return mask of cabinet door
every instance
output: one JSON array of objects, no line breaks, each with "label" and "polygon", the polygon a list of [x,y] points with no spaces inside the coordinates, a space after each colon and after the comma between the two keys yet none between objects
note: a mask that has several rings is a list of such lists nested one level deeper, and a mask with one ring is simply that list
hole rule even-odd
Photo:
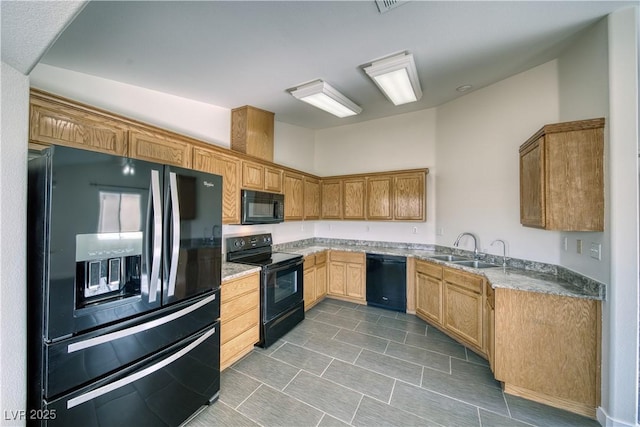
[{"label": "cabinet door", "polygon": [[395,176],[394,181],[394,220],[410,220],[423,221],[426,219],[425,214],[425,173],[408,173]]},{"label": "cabinet door", "polygon": [[137,159],[189,168],[191,168],[192,162],[192,145],[185,141],[167,136],[158,134],[142,132],[131,130],[129,133],[129,156]]},{"label": "cabinet door", "polygon": [[128,146],[125,127],[116,122],[100,116],[59,105],[48,105],[45,100],[35,99],[32,95],[30,110],[30,130],[29,137],[31,141],[47,144],[56,144],[106,153],[121,156],[128,156]]},{"label": "cabinet door", "polygon": [[303,218],[304,209],[303,176],[302,175],[289,172],[284,172],[285,220],[302,220]]},{"label": "cabinet door", "polygon": [[316,299],[324,298],[327,293],[327,267],[325,262],[324,264],[320,264],[316,265],[316,275],[315,279],[316,291]]},{"label": "cabinet door", "polygon": [[482,349],[483,341],[482,337],[483,327],[482,317],[483,313],[483,307],[482,294],[477,293],[457,284],[445,281],[444,286],[444,294],[445,292],[444,305],[445,310],[444,317],[444,326],[452,333],[459,337],[468,344],[478,349]]},{"label": "cabinet door", "polygon": [[282,193],[282,178],[283,170],[266,166],[265,165],[264,172],[264,190],[270,192],[278,193]]},{"label": "cabinet door", "polygon": [[242,187],[244,188],[256,190],[263,190],[265,182],[264,183],[265,172],[264,166],[260,164],[253,162],[242,160]]},{"label": "cabinet door", "polygon": [[524,225],[534,227],[540,227],[544,228],[546,223],[545,204],[544,177],[544,135],[520,152],[520,222]]},{"label": "cabinet door", "polygon": [[316,285],[315,281],[316,275],[316,271],[315,267],[311,267],[303,270],[303,291],[304,303],[305,311],[313,306],[316,300]]},{"label": "cabinet door", "polygon": [[367,178],[367,219],[372,220],[391,220],[393,217],[393,176],[377,176]]},{"label": "cabinet door", "polygon": [[415,272],[416,290],[416,312],[435,324],[441,325],[443,314],[443,284],[441,279],[436,279],[419,270]]},{"label": "cabinet door", "polygon": [[321,206],[323,219],[341,219],[342,215],[342,180],[323,180],[321,184],[321,195],[322,199]]},{"label": "cabinet door", "polygon": [[320,184],[318,179],[305,176],[304,179],[304,219],[320,219]]},{"label": "cabinet door", "polygon": [[366,191],[365,178],[355,178],[353,179],[347,179],[343,181],[343,204],[344,210],[343,219],[364,220],[365,218],[365,201]]},{"label": "cabinet door", "polygon": [[329,283],[328,294],[331,295],[346,296],[347,263],[332,261],[329,264]]},{"label": "cabinet door", "polygon": [[240,221],[240,159],[222,154],[216,151],[197,147],[194,150],[194,169],[223,176],[223,197],[222,218],[223,224],[238,224]]},{"label": "cabinet door", "polygon": [[347,276],[346,281],[346,296],[347,296],[359,299],[365,299],[365,276],[364,265],[358,264],[348,263],[346,267],[346,272]]}]

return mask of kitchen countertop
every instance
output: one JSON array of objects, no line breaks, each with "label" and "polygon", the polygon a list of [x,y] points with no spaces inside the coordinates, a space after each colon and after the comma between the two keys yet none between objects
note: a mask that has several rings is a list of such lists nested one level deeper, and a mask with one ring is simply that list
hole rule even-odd
[{"label": "kitchen countertop", "polygon": [[222,262],[222,266],[221,271],[222,281],[226,281],[249,275],[256,272],[260,272],[261,268],[257,266],[242,264],[227,262]]},{"label": "kitchen countertop", "polygon": [[336,250],[352,252],[362,252],[409,257],[424,260],[486,277],[493,288],[502,288],[542,293],[588,299],[604,300],[604,285],[591,283],[586,287],[583,280],[562,277],[548,272],[520,268],[499,266],[481,269],[463,266],[450,262],[432,259],[434,255],[450,254],[449,250],[445,252],[432,249],[397,248],[386,246],[339,244],[315,244],[287,247],[285,243],[278,251],[299,254],[306,256],[327,250]]}]

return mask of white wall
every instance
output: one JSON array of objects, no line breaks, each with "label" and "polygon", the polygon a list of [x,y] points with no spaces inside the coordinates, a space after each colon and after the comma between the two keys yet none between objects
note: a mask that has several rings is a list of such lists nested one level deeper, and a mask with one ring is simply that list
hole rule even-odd
[{"label": "white wall", "polygon": [[[602,20],[590,28],[558,58],[560,101],[559,122],[605,117],[606,122],[605,135],[605,159],[609,158],[608,152],[609,144],[608,131],[609,105],[608,48],[607,19]],[[610,283],[610,237],[611,223],[608,209],[605,209],[605,232],[561,232],[561,239],[567,238],[568,250],[561,249],[559,264],[606,284]],[[590,247],[592,243],[602,245],[601,261],[590,257]],[[605,198],[609,198],[610,188],[608,176],[609,166],[605,163]],[[577,254],[577,239],[583,240],[583,254]],[[605,206],[610,206],[609,200],[605,200]]]},{"label": "white wall", "polygon": [[[476,234],[480,251],[502,254],[501,245],[489,246],[495,238],[507,241],[507,256],[557,264],[559,259],[560,233],[520,226],[519,217],[519,146],[544,125],[557,121],[559,107],[557,69],[557,61],[552,61],[466,95],[437,108],[437,178],[436,182],[437,202],[436,211],[438,236],[437,244],[451,247],[458,234],[467,231]],[[461,243],[461,247],[472,248],[472,240],[466,237]]]},{"label": "white wall", "polygon": [[227,147],[230,145],[230,110],[228,109],[139,87],[43,64],[38,64],[30,75],[31,86],[40,89],[115,113],[207,142]]},{"label": "white wall", "polygon": [[17,421],[6,420],[5,411],[17,411],[25,409],[26,393],[26,193],[27,167],[28,113],[28,78],[3,62],[1,66],[1,107],[0,178],[0,268],[0,407],[3,411],[1,425],[23,425],[25,420]]},{"label": "white wall", "polygon": [[436,162],[435,139],[436,119],[435,109],[424,110],[356,124],[316,131],[315,165],[317,173],[322,176],[398,170],[416,168],[430,168],[426,183],[427,191],[427,221],[394,223],[366,221],[321,221],[316,228],[316,236],[321,237],[420,243],[435,243]]},{"label": "white wall", "polygon": [[609,164],[610,194],[608,199],[610,203],[611,249],[611,282],[607,292],[607,301],[603,307],[602,405],[598,413],[599,420],[605,425],[637,425],[638,383],[638,349],[639,281],[638,218],[639,184],[638,152],[639,132],[638,84],[639,10],[637,6],[614,12],[608,18],[609,84]]},{"label": "white wall", "polygon": [[305,128],[276,121],[274,125],[274,138],[275,142],[274,151],[274,162],[283,165],[310,173],[315,174],[314,156],[315,142],[315,131],[310,129]]}]

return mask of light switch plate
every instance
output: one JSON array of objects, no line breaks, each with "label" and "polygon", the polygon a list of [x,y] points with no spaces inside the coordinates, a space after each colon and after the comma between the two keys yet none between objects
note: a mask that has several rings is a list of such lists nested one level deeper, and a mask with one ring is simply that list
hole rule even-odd
[{"label": "light switch plate", "polygon": [[583,250],[583,243],[581,239],[577,239],[576,242],[576,250],[578,254],[582,254]]}]

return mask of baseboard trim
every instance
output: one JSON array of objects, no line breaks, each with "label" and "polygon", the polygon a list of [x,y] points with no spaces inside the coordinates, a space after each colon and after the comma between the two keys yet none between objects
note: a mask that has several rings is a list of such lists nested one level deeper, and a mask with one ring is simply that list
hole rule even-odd
[{"label": "baseboard trim", "polygon": [[598,407],[596,411],[596,417],[598,422],[604,427],[632,427],[640,425],[639,423],[632,424],[620,421],[610,417],[602,407]]}]

